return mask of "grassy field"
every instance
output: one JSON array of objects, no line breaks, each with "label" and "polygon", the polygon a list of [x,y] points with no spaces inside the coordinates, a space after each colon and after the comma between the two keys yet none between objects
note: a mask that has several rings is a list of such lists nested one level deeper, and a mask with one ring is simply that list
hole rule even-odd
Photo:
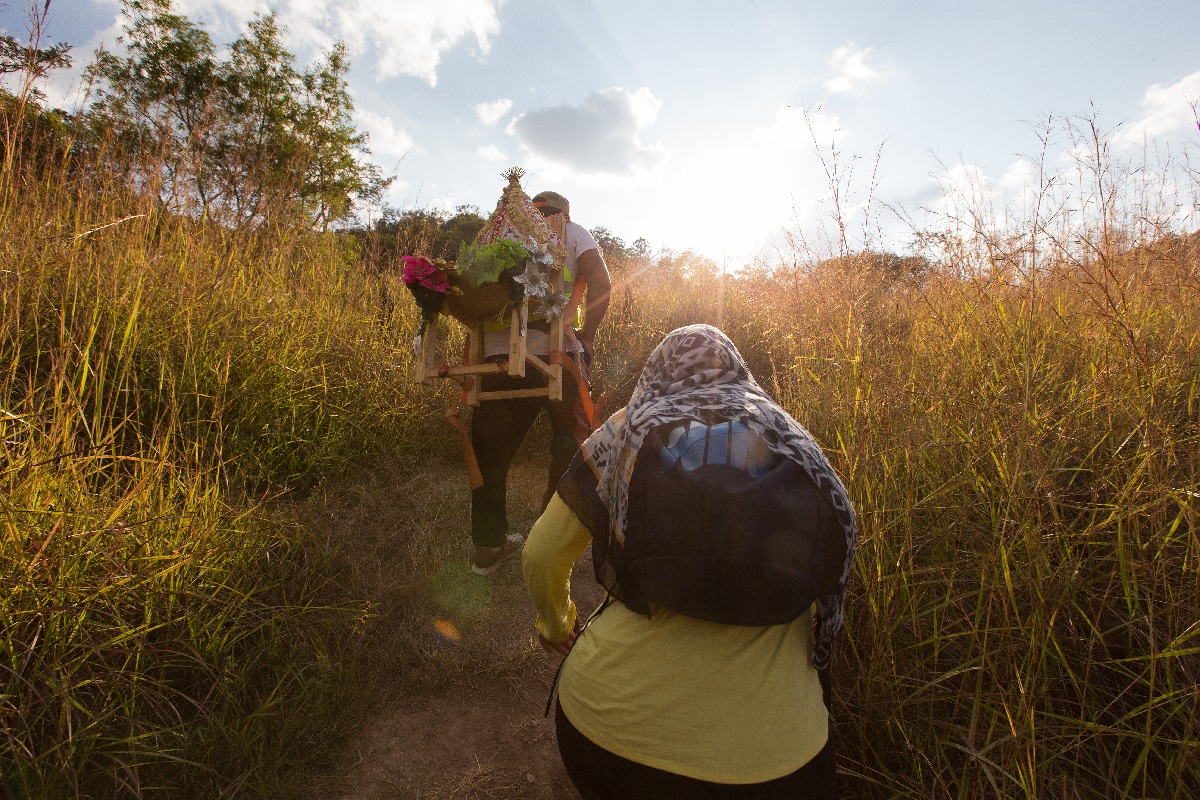
[{"label": "grassy field", "polygon": [[[721,321],[764,386],[818,437],[853,495],[863,532],[846,627],[835,655],[835,721],[847,796],[881,798],[1188,798],[1200,795],[1200,538],[1200,238],[1181,235],[1170,208],[1097,150],[1068,191],[1047,184],[1025,217],[998,218],[979,206],[942,216],[943,227],[919,231],[922,259],[900,263],[860,246],[811,255],[798,245],[780,268],[722,278],[702,271],[666,279],[651,257],[617,263],[613,308],[598,341],[598,373],[611,410],[625,399],[645,357],[666,332],[684,323]],[[71,161],[14,162],[0,180],[0,515],[0,760],[6,792],[15,797],[265,797],[313,756],[306,731],[356,694],[346,641],[379,602],[350,578],[349,545],[321,528],[323,487],[344,488],[383,465],[421,485],[424,458],[454,461],[456,444],[440,417],[451,393],[414,386],[407,375],[417,313],[391,268],[341,235],[307,232],[284,220],[241,233],[163,213],[158,204]],[[430,568],[431,554],[393,541],[415,573]],[[388,652],[373,656],[418,672],[423,662]],[[415,488],[405,519],[425,501]]]},{"label": "grassy field", "polygon": [[306,721],[298,710],[336,681],[338,635],[359,611],[327,603],[343,595],[331,584],[333,556],[291,511],[326,477],[374,460],[403,460],[439,444],[434,393],[417,391],[407,382],[407,333],[415,326],[415,311],[383,302],[391,278],[364,273],[352,244],[339,236],[312,234],[287,224],[240,234],[165,214],[154,203],[67,161],[18,166],[0,184],[0,424],[4,445],[0,466],[0,631],[0,762],[5,787],[15,796],[156,796],[169,785],[185,796],[214,797],[217,789],[255,781],[287,759],[288,734]]}]

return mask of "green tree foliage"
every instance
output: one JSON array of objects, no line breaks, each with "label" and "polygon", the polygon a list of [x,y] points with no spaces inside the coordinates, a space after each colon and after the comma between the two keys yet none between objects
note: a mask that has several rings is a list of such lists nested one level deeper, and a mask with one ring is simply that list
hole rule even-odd
[{"label": "green tree foliage", "polygon": [[23,73],[26,77],[26,83],[30,85],[31,98],[41,100],[45,96],[31,84],[45,77],[51,70],[68,67],[71,62],[69,55],[70,46],[63,43],[55,44],[48,48],[41,48],[34,44],[27,45],[19,42],[12,36],[0,33],[0,76],[16,73]]},{"label": "green tree foliage", "polygon": [[456,257],[463,244],[473,241],[478,233],[482,228],[486,221],[477,207],[468,205],[461,205],[456,208],[455,213],[443,221],[439,227],[439,236],[435,244],[439,251],[438,256],[448,258]]},{"label": "green tree foliage", "polygon": [[354,107],[346,85],[349,62],[345,45],[338,42],[315,68],[302,74],[303,100],[296,130],[306,168],[302,195],[311,206],[316,217],[324,226],[349,214],[354,197],[367,202],[379,202],[388,183],[377,166],[360,163],[356,153],[367,153],[367,134],[356,132],[349,115]]},{"label": "green tree foliage", "polygon": [[264,213],[271,187],[297,184],[295,161],[297,145],[291,133],[291,123],[300,116],[300,101],[293,91],[299,79],[292,55],[282,44],[275,16],[271,15],[251,20],[247,33],[232,44],[222,78],[229,118],[218,140],[215,161],[228,192],[227,202],[236,218],[253,220]]},{"label": "green tree foliage", "polygon": [[112,132],[122,150],[142,160],[135,168],[139,176],[171,206],[186,208],[192,201],[205,210],[212,198],[204,170],[212,149],[217,112],[217,64],[213,42],[207,33],[184,16],[172,12],[169,0],[124,0],[125,34],[117,40],[127,51],[120,55],[101,47],[88,71],[101,85],[89,117],[99,126]]},{"label": "green tree foliage", "polygon": [[38,172],[66,156],[70,151],[72,140],[71,120],[63,111],[47,109],[35,102],[29,102],[20,96],[0,90],[0,159],[4,171],[12,171],[15,160],[25,161]]},{"label": "green tree foliage", "polygon": [[626,255],[628,250],[624,241],[605,227],[599,226],[589,231],[603,252],[606,259],[613,258],[620,258]]},{"label": "green tree foliage", "polygon": [[430,209],[414,209],[402,210],[390,207],[385,209],[381,218],[373,227],[374,236],[390,243],[388,251],[397,256],[411,254],[456,260],[463,245],[472,241],[486,221],[477,207],[469,205],[459,205],[453,213]]},{"label": "green tree foliage", "polygon": [[10,35],[0,33],[0,81],[10,75],[20,76],[15,94],[0,88],[0,131],[4,135],[0,142],[0,160],[6,173],[12,170],[19,147],[34,164],[47,163],[64,150],[65,128],[62,112],[45,111],[41,105],[46,97],[37,85],[53,70],[70,66],[69,45],[60,42],[45,49],[41,47],[42,30],[50,4],[48,0],[39,9],[35,5],[30,18],[31,26],[28,44],[22,43]]},{"label": "green tree foliage", "polygon": [[[398,271],[401,264],[400,257],[406,255],[420,255],[456,261],[464,244],[471,243],[486,221],[477,207],[469,205],[457,206],[454,213],[428,209],[399,210],[393,207],[384,207],[381,217],[369,227],[355,228],[350,231],[358,242],[357,249],[364,269],[369,273],[385,273]],[[386,281],[380,284],[379,302],[382,320],[391,319],[396,311],[397,299]],[[408,304],[407,298],[401,302]]]},{"label": "green tree foliage", "polygon": [[299,213],[310,226],[324,228],[350,217],[357,202],[378,202],[387,183],[376,166],[365,162],[367,135],[356,130],[351,119],[353,108],[346,81],[349,65],[345,46],[338,42],[310,69],[298,69],[274,13],[252,19],[245,34],[230,44],[228,57],[219,59],[209,34],[185,16],[174,12],[170,0],[124,0],[124,54],[100,49],[90,70],[100,86],[89,116],[96,128],[112,132],[136,173],[133,177],[154,190],[170,207],[237,225],[256,224]]},{"label": "green tree foliage", "polygon": [[637,238],[631,245],[605,227],[601,226],[589,230],[600,247],[611,274],[619,276],[629,272],[643,271],[647,265],[652,263],[652,247],[644,237]]}]

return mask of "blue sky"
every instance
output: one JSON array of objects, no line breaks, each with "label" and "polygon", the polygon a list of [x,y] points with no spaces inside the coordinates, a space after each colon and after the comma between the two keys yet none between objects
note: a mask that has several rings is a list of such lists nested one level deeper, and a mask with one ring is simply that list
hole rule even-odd
[{"label": "blue sky", "polygon": [[[817,225],[830,191],[807,124],[827,153],[832,141],[855,168],[849,207],[863,201],[879,154],[875,196],[902,212],[935,203],[947,176],[970,176],[996,195],[1019,191],[1039,144],[1029,124],[1048,115],[1097,114],[1125,148],[1137,148],[1146,132],[1160,143],[1200,142],[1191,105],[1200,100],[1200,2],[1184,2],[900,2],[818,3],[742,0],[738,3],[552,0],[178,0],[177,9],[205,25],[219,45],[235,39],[251,13],[275,7],[300,60],[306,63],[333,40],[345,40],[353,60],[351,83],[360,126],[371,133],[374,160],[397,178],[388,200],[396,206],[493,207],[503,185],[500,172],[516,164],[527,169],[526,190],[554,189],[571,198],[573,218],[588,227],[603,225],[627,241],[643,236],[655,247],[692,248],[735,266],[771,249],[781,230]],[[72,43],[77,66],[84,66],[96,46],[119,35],[119,5],[111,0],[52,0],[47,39]],[[11,1],[0,6],[0,28],[23,35],[27,5]],[[62,73],[47,92],[67,104],[79,81]],[[905,229],[893,219],[881,221],[888,244],[902,249]]]}]

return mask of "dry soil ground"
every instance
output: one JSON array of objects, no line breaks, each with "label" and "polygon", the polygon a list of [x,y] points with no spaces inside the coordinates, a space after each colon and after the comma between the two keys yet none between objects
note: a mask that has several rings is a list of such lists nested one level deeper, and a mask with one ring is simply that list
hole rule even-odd
[{"label": "dry soil ground", "polygon": [[[358,637],[354,684],[373,697],[348,701],[337,751],[301,794],[350,800],[465,800],[469,798],[552,800],[577,797],[558,758],[552,720],[542,715],[559,657],[546,654],[537,642],[533,626],[534,611],[523,587],[519,561],[510,562],[487,579],[469,572],[468,488],[461,461],[450,460],[386,474],[323,498],[322,507],[353,579],[352,593],[363,602],[363,620],[347,636]],[[535,520],[545,480],[546,440],[536,430],[520,453],[509,480],[509,515],[514,531],[525,534]],[[576,567],[572,592],[582,611],[590,611],[602,599],[586,555]]]}]

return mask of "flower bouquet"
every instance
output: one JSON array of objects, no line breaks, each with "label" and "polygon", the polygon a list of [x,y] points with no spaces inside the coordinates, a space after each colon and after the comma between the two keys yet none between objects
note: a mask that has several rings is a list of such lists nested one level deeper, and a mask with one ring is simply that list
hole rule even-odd
[{"label": "flower bouquet", "polygon": [[404,263],[401,279],[413,295],[416,302],[422,313],[422,323],[417,335],[418,339],[422,336],[430,320],[443,309],[448,293],[460,291],[451,286],[450,275],[455,271],[455,267],[442,259],[429,259],[421,257],[405,256],[401,258]]}]

